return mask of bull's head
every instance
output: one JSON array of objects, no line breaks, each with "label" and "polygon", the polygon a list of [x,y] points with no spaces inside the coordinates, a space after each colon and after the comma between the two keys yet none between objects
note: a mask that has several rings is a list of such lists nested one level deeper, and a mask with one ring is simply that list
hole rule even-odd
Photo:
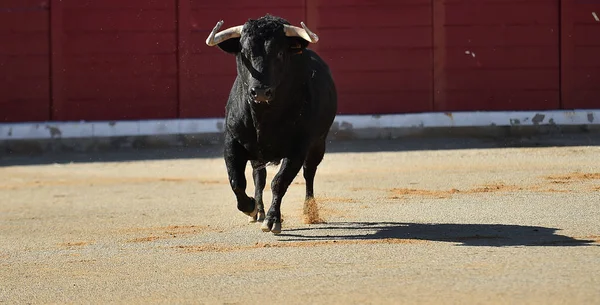
[{"label": "bull's head", "polygon": [[302,21],[302,28],[290,25],[286,20],[269,15],[256,20],[250,20],[243,25],[228,28],[222,31],[218,31],[223,24],[222,20],[218,22],[206,40],[208,46],[217,46],[224,51],[236,55],[238,76],[245,87],[244,95],[248,95],[255,103],[268,102],[277,98],[277,88],[290,73],[293,57],[302,53],[309,43],[314,43],[318,42],[318,36],[310,31]]}]

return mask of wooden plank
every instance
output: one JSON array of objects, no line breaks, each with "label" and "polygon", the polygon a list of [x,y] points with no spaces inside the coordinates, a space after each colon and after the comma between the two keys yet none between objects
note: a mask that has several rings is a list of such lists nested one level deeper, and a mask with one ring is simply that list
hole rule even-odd
[{"label": "wooden plank", "polygon": [[431,89],[431,70],[423,69],[414,69],[416,70],[393,71],[359,71],[345,72],[342,77],[336,78],[336,86],[345,88],[344,92],[349,93],[358,93],[365,94],[377,92],[387,93],[392,92],[418,91],[429,92]]},{"label": "wooden plank", "polygon": [[435,111],[444,111],[448,109],[448,103],[446,97],[447,86],[446,81],[447,78],[445,69],[447,65],[446,58],[447,50],[447,28],[445,25],[445,11],[444,0],[432,0],[432,17],[433,23],[432,32],[433,54],[433,71],[432,88],[433,86],[432,109]]},{"label": "wooden plank", "polygon": [[536,25],[545,24],[558,25],[559,15],[558,9],[558,4],[556,0],[533,1],[531,0],[517,3],[511,1],[493,2],[467,1],[456,3],[445,3],[446,10],[445,23],[447,25]]},{"label": "wooden plank", "polygon": [[593,67],[600,67],[600,46],[575,46],[573,52],[574,57],[573,64],[572,68]]},{"label": "wooden plank", "polygon": [[535,0],[503,1],[437,0],[434,10],[434,41],[438,40],[435,49],[435,77],[436,111],[451,111],[486,110],[488,105],[490,110],[557,109],[559,105],[560,72],[558,0],[539,1]]},{"label": "wooden plank", "polygon": [[0,55],[13,55],[17,56],[26,55],[46,55],[49,53],[48,32],[24,32],[2,33],[0,35],[0,39],[3,43],[0,43]]},{"label": "wooden plank", "polygon": [[189,59],[188,63],[191,76],[192,75],[236,75],[236,70],[235,57],[231,55],[221,52],[219,53],[193,54]]},{"label": "wooden plank", "polygon": [[49,14],[48,5],[43,2],[30,0],[3,0],[0,7],[0,122],[39,121],[45,121],[49,119],[50,109],[49,56]]},{"label": "wooden plank", "polygon": [[[212,6],[201,9],[192,9],[191,15],[192,29],[201,33],[205,40],[215,24],[220,20],[224,20],[223,28],[244,24],[249,19],[255,19],[264,16],[268,13],[272,15],[278,16],[287,20],[291,23],[299,26],[300,21],[304,21],[304,10],[303,6],[285,7],[276,6],[267,8],[261,7],[251,7],[243,9],[227,10],[220,6],[220,4],[213,4]],[[192,4],[198,2],[198,0],[192,0]]]},{"label": "wooden plank", "polygon": [[64,18],[63,13],[64,9],[62,0],[50,0],[50,50],[51,54],[50,59],[51,104],[50,105],[51,112],[49,117],[53,120],[61,120],[65,119],[65,111],[68,106],[65,99],[65,89],[64,76],[65,72],[64,65],[64,55],[63,51],[64,35],[64,28],[63,24]]},{"label": "wooden plank", "polygon": [[485,47],[462,47],[446,48],[445,52],[446,60],[446,68],[499,69],[534,68],[559,68],[559,54],[558,45],[554,47],[518,47],[498,45],[493,45]]},{"label": "wooden plank", "polygon": [[0,79],[26,77],[46,78],[46,81],[49,77],[49,66],[48,53],[43,55],[24,55],[16,56],[0,55]]},{"label": "wooden plank", "polygon": [[73,107],[68,108],[64,114],[65,120],[78,120],[83,117],[86,121],[127,120],[169,119],[173,118],[173,114],[177,112],[176,106],[177,104],[176,97],[168,99],[154,99],[150,97],[143,100],[143,103],[132,103],[132,99],[128,98],[116,98],[109,100],[109,106],[106,99],[93,98],[87,99],[69,99],[68,101]]},{"label": "wooden plank", "polygon": [[[573,68],[573,85],[574,85],[572,89],[576,91],[581,90],[589,90],[591,91],[596,90],[600,91],[600,67],[584,67],[580,68]],[[596,106],[600,107],[600,104]],[[600,103],[600,99],[598,102]]]},{"label": "wooden plank", "polygon": [[548,110],[555,109],[559,102],[559,94],[558,90],[497,90],[493,91],[488,89],[470,89],[466,90],[447,90],[446,97],[448,105],[451,105],[451,111],[503,111],[508,109],[517,111],[538,110]]},{"label": "wooden plank", "polygon": [[498,91],[523,90],[559,90],[559,69],[524,69],[504,70],[486,69],[488,70],[478,69],[464,69],[458,70],[450,69],[446,69],[447,80],[446,81],[446,88],[449,90],[466,90],[470,89],[475,90],[480,90],[483,88],[492,92]]},{"label": "wooden plank", "polygon": [[342,7],[332,8],[324,7],[320,8],[320,17],[319,26],[322,28],[342,28],[346,27],[355,28],[372,28],[398,27],[413,26],[432,26],[431,11],[431,4],[427,3],[422,5],[412,6],[405,6],[400,3],[388,6],[371,6],[366,8],[358,7]]},{"label": "wooden plank", "polygon": [[94,75],[89,75],[86,77],[70,77],[66,79],[69,85],[69,91],[68,98],[71,100],[87,100],[91,99],[108,101],[103,105],[110,108],[114,106],[113,99],[132,99],[127,103],[140,105],[142,109],[146,99],[156,99],[160,98],[169,99],[175,99],[177,96],[177,77],[153,77],[147,76],[137,77],[133,77],[129,75],[116,78],[110,78],[101,72]]},{"label": "wooden plank", "polygon": [[241,10],[254,9],[258,8],[263,10],[268,9],[291,8],[297,8],[304,9],[304,2],[300,1],[288,2],[284,2],[277,0],[263,0],[259,1],[251,0],[223,0],[216,2],[206,1],[202,1],[193,0],[191,3],[191,8],[194,10],[198,10],[213,9],[217,7],[223,10]]},{"label": "wooden plank", "polygon": [[572,10],[570,11],[573,23],[577,26],[585,25],[594,27],[598,27],[600,21],[595,20],[597,16],[600,20],[600,2],[596,0],[570,0],[575,2]]},{"label": "wooden plank", "polygon": [[192,103],[190,88],[190,56],[189,43],[191,36],[191,29],[190,25],[191,17],[191,5],[190,0],[177,0],[177,24],[178,42],[177,46],[178,72],[178,94],[177,117],[187,117],[186,115],[187,109]]},{"label": "wooden plank", "polygon": [[128,0],[124,1],[122,0],[63,0],[66,9],[80,8],[81,9],[92,10],[115,9],[115,8],[139,11],[141,9],[175,9],[175,1],[155,0]]},{"label": "wooden plank", "polygon": [[[48,117],[49,109],[49,100],[47,92],[43,98],[26,98],[20,97],[20,98],[8,101],[4,100],[0,100],[0,122],[33,122],[46,121],[50,118]],[[46,77],[45,81],[47,81]]]},{"label": "wooden plank", "polygon": [[574,57],[574,35],[573,31],[574,27],[573,16],[573,5],[572,1],[560,1],[560,11],[561,31],[560,35],[561,39],[560,53],[561,63],[560,61],[561,69],[561,74],[560,78],[561,86],[561,98],[560,103],[561,109],[567,109],[574,106],[573,101],[574,73],[573,75]]},{"label": "wooden plank", "polygon": [[41,8],[38,10],[30,10],[28,9],[14,12],[4,11],[0,11],[0,34],[17,32],[21,33],[26,32],[39,32],[47,34],[48,30],[48,8]]},{"label": "wooden plank", "polygon": [[576,109],[600,109],[600,90],[596,89],[589,89],[585,90],[576,88],[572,91],[571,96],[570,105],[573,105],[567,109],[575,108]]},{"label": "wooden plank", "polygon": [[43,10],[47,11],[48,7],[47,3],[45,1],[33,0],[3,0],[0,5],[0,12],[8,12],[12,13],[13,12],[28,11]]},{"label": "wooden plank", "polygon": [[67,17],[64,22],[64,28],[66,33],[77,32],[109,32],[113,31],[124,32],[130,31],[147,32],[165,32],[170,33],[176,31],[176,23],[170,9],[142,9],[136,12],[119,8],[99,10],[79,9],[71,9],[66,11]]},{"label": "wooden plank", "polygon": [[82,54],[70,56],[65,62],[66,76],[82,78],[91,77],[98,75],[109,78],[118,78],[122,76],[133,77],[176,77],[178,73],[177,66],[177,60],[173,54],[135,54],[135,57],[131,54]]},{"label": "wooden plank", "polygon": [[600,2],[592,1],[561,1],[561,108],[565,109],[600,108],[600,80],[597,73],[600,69],[600,60],[598,54],[600,54],[600,24],[592,13],[600,18]]},{"label": "wooden plank", "polygon": [[349,114],[392,114],[401,112],[404,113],[414,113],[431,111],[431,90],[425,91],[408,91],[388,93],[389,92],[372,92],[364,94],[351,93],[343,91],[339,93],[339,98],[338,113]]},{"label": "wooden plank", "polygon": [[225,113],[225,106],[227,102],[229,93],[235,78],[235,73],[230,75],[196,75],[191,78],[190,89],[192,98],[196,103],[201,104],[194,107],[189,107],[186,116],[191,117],[223,117]]},{"label": "wooden plank", "polygon": [[546,46],[557,47],[560,29],[558,25],[514,25],[510,26],[506,25],[466,25],[448,26],[444,27],[446,35],[446,45],[449,47],[486,47],[492,45],[517,46]]},{"label": "wooden plank", "polygon": [[404,0],[400,2],[396,0],[367,0],[369,1],[361,0],[328,0],[326,1],[321,1],[319,4],[319,8],[349,8],[361,10],[362,9],[368,9],[374,7],[393,7],[397,8],[399,4],[403,7],[418,6],[424,6],[422,5],[431,6],[431,0]]},{"label": "wooden plank", "polygon": [[[322,47],[323,43],[322,44],[323,34],[322,28],[320,25],[320,11],[319,7],[321,4],[322,0],[305,0],[305,16],[304,21],[308,28],[314,31],[320,30],[316,33],[322,41],[319,43],[310,45],[311,49],[318,53]],[[325,41],[327,42],[328,38],[326,36]]]},{"label": "wooden plank", "polygon": [[159,32],[126,32],[102,33],[98,32],[90,33],[73,33],[65,34],[65,41],[64,43],[65,55],[96,54],[174,54],[176,50],[177,37],[175,31],[167,33]]},{"label": "wooden plank", "polygon": [[355,50],[324,50],[320,52],[322,58],[324,58],[335,71],[343,72],[350,71],[392,71],[410,69],[423,69],[429,71],[431,70],[431,49],[425,48],[417,49],[378,49],[376,53],[373,49]]},{"label": "wooden plank", "polygon": [[[45,98],[47,104],[49,96],[50,88],[47,76],[45,77],[35,77],[31,76],[21,77],[15,77],[9,74],[9,77],[0,78],[3,88],[1,97],[5,102],[3,103],[10,103],[17,102],[21,100],[40,100]],[[43,109],[48,109],[48,107],[44,105]],[[31,111],[35,111],[35,109],[31,109]]]},{"label": "wooden plank", "polygon": [[176,118],[178,111],[178,68],[179,60],[177,52],[178,43],[177,8],[174,1],[134,0],[130,1],[104,0],[63,0],[64,33],[63,42],[66,109],[61,118],[67,120],[104,120],[160,118]]},{"label": "wooden plank", "polygon": [[[573,43],[577,46],[600,46],[600,22],[596,22],[596,24],[578,24],[574,25],[573,39]],[[599,10],[596,14],[600,19],[600,7]],[[588,15],[584,17],[589,17]]]},{"label": "wooden plank", "polygon": [[[432,8],[431,1],[391,1],[381,0],[363,1],[335,2],[321,0],[318,4],[318,27],[315,31],[320,35],[319,53],[330,65],[338,89],[339,103],[339,113],[347,114],[390,113],[414,112],[433,110],[433,73]],[[368,41],[364,39],[357,39],[357,37],[368,37]],[[366,108],[365,100],[369,102]]]},{"label": "wooden plank", "polygon": [[[389,48],[431,48],[432,44],[431,33],[432,30],[430,26],[418,26],[420,27],[379,28],[375,30],[372,28],[357,28],[353,29],[343,28],[319,28],[318,34],[320,38],[318,45],[321,50],[337,49],[344,50],[360,49],[377,50],[377,52],[384,51]],[[369,37],[369,43],[357,43],[356,37]],[[390,37],[397,37],[400,39],[390,39]]]}]

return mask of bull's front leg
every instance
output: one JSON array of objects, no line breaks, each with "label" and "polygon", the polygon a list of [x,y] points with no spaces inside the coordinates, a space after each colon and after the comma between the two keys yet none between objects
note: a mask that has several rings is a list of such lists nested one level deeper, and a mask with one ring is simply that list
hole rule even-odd
[{"label": "bull's front leg", "polygon": [[284,158],[279,171],[273,179],[271,186],[273,196],[271,206],[261,226],[262,231],[266,232],[270,231],[275,234],[279,234],[281,231],[281,215],[280,208],[282,200],[289,186],[300,170],[304,162],[304,153],[303,155],[292,158]]},{"label": "bull's front leg", "polygon": [[253,217],[249,217],[249,222],[260,222],[264,221],[265,217],[265,213],[263,201],[263,193],[266,183],[266,179],[267,173],[264,162],[254,161],[250,161],[253,169],[253,177],[255,188],[255,199],[257,206],[258,214]]},{"label": "bull's front leg", "polygon": [[230,185],[237,199],[237,208],[245,214],[251,217],[256,216],[258,209],[254,198],[247,196],[246,191],[247,182],[245,175],[245,170],[248,160],[247,155],[243,147],[238,143],[230,139],[226,138],[225,145],[224,157],[228,174]]}]

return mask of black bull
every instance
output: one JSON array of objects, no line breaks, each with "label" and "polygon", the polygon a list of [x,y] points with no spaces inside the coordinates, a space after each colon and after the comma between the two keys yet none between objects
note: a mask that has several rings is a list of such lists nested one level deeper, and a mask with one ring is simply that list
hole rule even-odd
[{"label": "black bull", "polygon": [[[337,111],[337,93],[329,67],[314,51],[307,49],[308,43],[315,43],[319,38],[302,23],[303,28],[291,26],[285,19],[269,15],[255,20],[249,20],[242,26],[232,27],[219,32],[222,21],[218,23],[207,39],[207,45],[216,46],[226,52],[236,56],[237,74],[226,105],[224,157],[231,187],[236,196],[238,209],[250,217],[250,221],[261,221],[263,232],[281,233],[281,217],[280,206],[287,189],[302,167],[306,185],[306,200],[314,200],[313,186],[317,167],[322,161],[326,147],[326,138]],[[266,181],[266,167],[268,163],[281,165],[271,184],[273,198],[270,209],[265,213],[262,196]],[[254,199],[246,194],[245,168],[249,160],[252,166],[255,189]]]}]

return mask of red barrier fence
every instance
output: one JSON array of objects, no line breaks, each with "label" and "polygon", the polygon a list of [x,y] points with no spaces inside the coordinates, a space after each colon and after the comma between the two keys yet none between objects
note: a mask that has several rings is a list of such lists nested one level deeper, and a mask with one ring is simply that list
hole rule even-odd
[{"label": "red barrier fence", "polygon": [[204,40],[217,21],[223,19],[226,27],[271,13],[285,18],[296,25],[303,21],[322,38],[314,47],[330,64],[339,90],[340,114],[374,114],[443,111],[571,109],[600,107],[600,0],[326,0],[307,0],[288,3],[272,0],[230,0],[212,1],[188,0],[1,0],[0,5],[0,121],[128,120],[132,119],[222,117],[227,96],[235,75],[235,64],[232,56],[205,45]]}]

